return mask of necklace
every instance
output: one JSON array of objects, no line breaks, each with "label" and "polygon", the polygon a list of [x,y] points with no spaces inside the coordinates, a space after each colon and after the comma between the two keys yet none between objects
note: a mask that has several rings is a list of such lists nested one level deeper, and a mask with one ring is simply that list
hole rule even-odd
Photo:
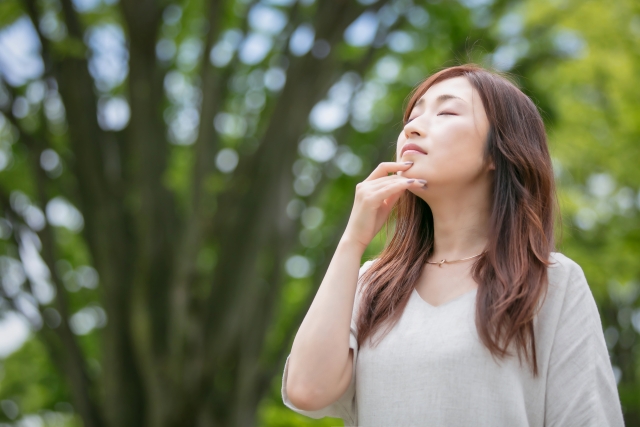
[{"label": "necklace", "polygon": [[442,261],[437,262],[433,262],[427,261],[428,264],[437,264],[440,268],[445,263],[455,263],[464,261],[479,257],[480,256],[484,254],[486,252],[482,252],[482,253],[469,257],[461,259],[449,261],[445,259],[440,260]]}]

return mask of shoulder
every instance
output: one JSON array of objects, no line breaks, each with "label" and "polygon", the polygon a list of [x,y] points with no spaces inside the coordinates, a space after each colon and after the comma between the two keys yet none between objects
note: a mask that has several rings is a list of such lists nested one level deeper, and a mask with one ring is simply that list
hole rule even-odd
[{"label": "shoulder", "polygon": [[550,263],[549,268],[551,274],[551,270],[558,273],[567,273],[579,271],[582,271],[581,267],[575,261],[563,254],[559,252],[551,252],[549,259]]},{"label": "shoulder", "polygon": [[565,255],[556,252],[552,252],[550,258],[553,263],[548,268],[548,278],[549,286],[547,299],[549,299],[550,309],[557,312],[563,316],[572,316],[579,318],[583,315],[587,315],[591,320],[583,319],[583,326],[585,321],[599,319],[599,315],[596,303],[593,294],[582,269],[580,265]]},{"label": "shoulder", "polygon": [[550,287],[557,287],[560,292],[583,292],[590,291],[583,270],[580,265],[570,258],[565,255],[558,252],[552,252],[550,255],[550,264],[548,268],[548,278]]}]

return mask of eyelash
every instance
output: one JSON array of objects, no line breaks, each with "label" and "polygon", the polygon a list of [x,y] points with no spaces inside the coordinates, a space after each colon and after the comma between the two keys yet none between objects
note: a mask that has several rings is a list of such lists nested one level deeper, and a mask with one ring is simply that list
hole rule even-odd
[{"label": "eyelash", "polygon": [[[443,111],[437,114],[438,115],[458,115],[453,113],[445,111]],[[416,118],[414,118],[407,120],[405,123],[405,125],[409,123],[410,122]]]}]

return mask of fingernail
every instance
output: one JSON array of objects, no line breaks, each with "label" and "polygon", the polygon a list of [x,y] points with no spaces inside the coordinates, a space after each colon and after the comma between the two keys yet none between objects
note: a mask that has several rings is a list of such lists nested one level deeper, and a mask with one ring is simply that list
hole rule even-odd
[{"label": "fingernail", "polygon": [[412,164],[415,162],[409,161],[403,163],[406,165]]},{"label": "fingernail", "polygon": [[412,183],[416,180],[414,179],[411,179],[407,180],[407,183]]},{"label": "fingernail", "polygon": [[427,181],[423,179],[420,179],[417,181],[423,184],[426,184],[427,182]]}]

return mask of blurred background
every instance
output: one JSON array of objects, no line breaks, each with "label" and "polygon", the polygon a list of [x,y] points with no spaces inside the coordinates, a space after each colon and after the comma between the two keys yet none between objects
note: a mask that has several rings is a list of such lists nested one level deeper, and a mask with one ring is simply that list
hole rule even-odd
[{"label": "blurred background", "polygon": [[[355,186],[380,162],[392,160],[408,93],[424,77],[446,66],[474,62],[508,73],[537,104],[546,122],[562,212],[557,249],[582,265],[598,305],[627,425],[640,425],[640,166],[640,3],[633,0],[386,0],[2,0],[0,12],[0,426],[46,427],[337,426],[340,419],[311,420],[284,408],[280,395],[282,369],[295,333],[319,285],[351,211]],[[384,246],[384,234],[374,241],[364,256],[372,257]]]}]

